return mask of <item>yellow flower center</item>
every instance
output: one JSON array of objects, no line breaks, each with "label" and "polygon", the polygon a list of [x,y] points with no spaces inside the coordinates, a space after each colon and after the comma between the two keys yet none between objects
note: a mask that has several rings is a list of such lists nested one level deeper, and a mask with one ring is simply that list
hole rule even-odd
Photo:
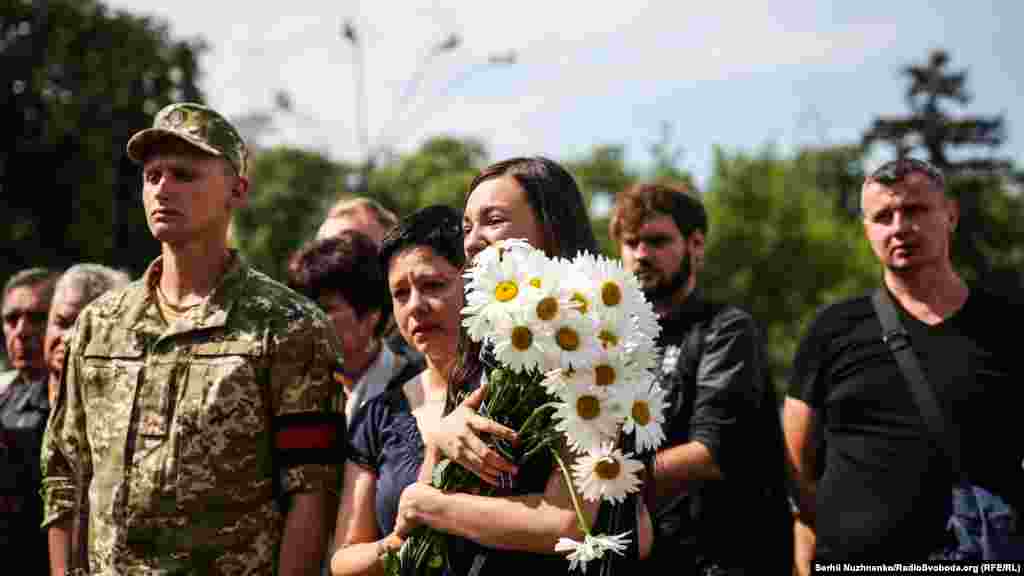
[{"label": "yellow flower center", "polygon": [[633,403],[631,411],[632,419],[640,426],[646,426],[651,420],[651,416],[649,404],[645,401],[637,401]]},{"label": "yellow flower center", "polygon": [[542,285],[541,278],[532,278],[529,282],[529,284],[535,288],[540,289]]},{"label": "yellow flower center", "polygon": [[621,470],[621,466],[617,459],[610,456],[608,456],[597,461],[594,466],[594,472],[596,476],[603,480],[610,481],[619,477]]},{"label": "yellow flower center", "polygon": [[602,387],[614,384],[616,380],[616,371],[611,365],[603,364],[595,367],[594,371],[595,375],[595,384]]},{"label": "yellow flower center", "polygon": [[555,318],[558,312],[559,306],[557,299],[553,297],[546,297],[539,301],[536,307],[537,317],[544,321],[550,321]]},{"label": "yellow flower center", "polygon": [[599,399],[597,397],[589,395],[579,397],[576,403],[576,408],[578,416],[584,420],[591,420],[597,418],[601,412]]},{"label": "yellow flower center", "polygon": [[622,292],[620,287],[614,282],[608,281],[603,284],[601,288],[601,296],[604,304],[609,307],[613,307],[619,305],[622,300]]},{"label": "yellow flower center", "polygon": [[618,343],[618,339],[617,335],[610,331],[606,329],[599,331],[597,337],[601,342],[604,348],[610,348],[616,346]]},{"label": "yellow flower center", "polygon": [[580,344],[580,338],[578,333],[573,328],[564,326],[557,330],[556,335],[556,341],[561,349],[572,352],[578,349]]},{"label": "yellow flower center", "polygon": [[518,288],[515,282],[509,281],[505,281],[498,284],[495,289],[495,298],[500,302],[506,302],[515,298],[518,293]]},{"label": "yellow flower center", "polygon": [[582,314],[586,315],[589,308],[589,304],[585,296],[578,292],[574,292],[570,299],[570,300],[579,304],[579,310]]},{"label": "yellow flower center", "polygon": [[524,351],[530,348],[532,344],[532,333],[528,327],[524,326],[517,326],[512,330],[511,337],[511,343],[514,348],[520,351]]}]

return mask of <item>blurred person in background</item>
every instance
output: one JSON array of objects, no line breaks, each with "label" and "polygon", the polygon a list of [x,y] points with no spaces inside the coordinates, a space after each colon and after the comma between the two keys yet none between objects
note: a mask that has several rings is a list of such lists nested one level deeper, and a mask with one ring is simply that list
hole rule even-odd
[{"label": "blurred person in background", "polygon": [[[316,237],[318,239],[328,238],[350,230],[361,232],[370,238],[379,247],[385,235],[397,224],[398,218],[395,213],[385,207],[378,201],[369,197],[358,196],[354,197],[344,197],[336,202],[328,212],[327,216],[319,228]],[[383,341],[397,354],[416,361],[422,365],[423,360],[416,349],[403,339],[394,323],[393,318],[389,318],[383,329]]]},{"label": "blurred person in background", "polygon": [[665,442],[658,448],[654,463],[654,481],[657,503],[653,511],[656,535],[651,564],[673,562],[680,576],[738,576],[754,574],[784,574],[792,568],[792,519],[787,497],[788,481],[777,396],[770,377],[762,332],[749,313],[729,303],[714,301],[702,292],[700,278],[704,265],[708,216],[696,193],[682,186],[643,183],[618,192],[609,224],[610,238],[618,244],[624,268],[635,274],[640,286],[653,305],[662,329],[657,342],[660,353],[654,369],[660,387],[665,391]]},{"label": "blurred person in background", "polygon": [[316,238],[321,239],[336,235],[347,230],[356,230],[362,232],[372,239],[375,244],[379,247],[387,232],[397,224],[398,217],[373,198],[365,197],[342,198],[333,205],[317,232]]},{"label": "blurred person in background", "polygon": [[335,374],[345,392],[345,412],[347,420],[351,424],[353,413],[367,401],[414,376],[423,369],[422,358],[397,353],[383,343],[384,331],[391,319],[391,300],[378,258],[379,248],[370,237],[360,231],[346,230],[335,235],[311,241],[298,250],[290,259],[288,270],[288,286],[318,303],[327,314],[341,343],[344,361]]},{"label": "blurred person in background", "polygon": [[42,514],[38,493],[40,478],[39,458],[41,442],[49,411],[46,387],[46,371],[43,350],[43,336],[54,286],[58,273],[44,268],[31,268],[16,273],[6,282],[3,292],[2,315],[5,343],[10,369],[0,374],[0,552],[6,552],[5,558],[22,558],[27,564],[23,570],[29,574],[45,574],[47,570],[46,557],[46,537],[39,530]]},{"label": "blurred person in background", "polygon": [[[48,393],[50,406],[55,405],[64,367],[67,339],[79,314],[84,307],[106,291],[123,287],[130,282],[130,277],[125,273],[99,264],[81,263],[72,266],[62,274],[56,282],[45,333],[43,350],[48,374]],[[48,531],[50,566],[51,574],[64,574],[67,568],[64,561],[70,542],[66,524],[58,523],[51,525]],[[78,518],[80,529],[87,518],[84,506]],[[84,553],[84,546],[76,546],[76,550]],[[42,521],[41,512],[37,523]]]},{"label": "blurred person in background", "polygon": [[43,349],[48,375],[48,395],[51,406],[54,402],[63,372],[63,365],[66,353],[67,337],[82,308],[107,290],[124,287],[131,280],[127,273],[98,264],[82,263],[71,266],[62,274],[56,283],[46,326]]}]

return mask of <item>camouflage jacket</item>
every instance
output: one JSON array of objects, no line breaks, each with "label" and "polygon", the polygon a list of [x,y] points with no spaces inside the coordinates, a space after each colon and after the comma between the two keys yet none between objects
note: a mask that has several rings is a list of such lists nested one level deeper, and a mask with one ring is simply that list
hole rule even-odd
[{"label": "camouflage jacket", "polygon": [[288,492],[326,490],[336,485],[345,423],[337,424],[332,371],[341,359],[336,337],[324,314],[311,302],[248,266],[236,254],[232,265],[208,300],[169,326],[160,313],[153,286],[160,276],[161,259],[151,264],[144,277],[123,289],[100,297],[82,311],[71,338],[65,378],[48,425],[42,451],[44,526],[71,515],[83,493],[89,510],[88,551],[91,574],[272,574],[283,531],[283,517],[278,496]]}]

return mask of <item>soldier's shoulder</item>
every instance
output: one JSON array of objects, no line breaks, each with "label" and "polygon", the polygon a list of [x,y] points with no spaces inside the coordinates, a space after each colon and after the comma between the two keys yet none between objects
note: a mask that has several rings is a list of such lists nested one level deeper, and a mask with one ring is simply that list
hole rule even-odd
[{"label": "soldier's shoulder", "polygon": [[117,322],[123,319],[125,314],[132,305],[147,297],[148,290],[141,279],[130,283],[123,287],[107,291],[86,305],[79,314],[80,322]]},{"label": "soldier's shoulder", "polygon": [[320,308],[311,300],[254,268],[249,268],[248,275],[238,302],[240,318],[264,323],[294,325],[320,325],[326,323],[326,317]]}]

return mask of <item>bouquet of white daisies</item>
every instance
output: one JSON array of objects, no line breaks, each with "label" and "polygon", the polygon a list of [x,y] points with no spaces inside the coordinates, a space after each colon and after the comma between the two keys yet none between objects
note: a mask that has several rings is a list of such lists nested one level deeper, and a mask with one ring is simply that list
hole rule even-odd
[{"label": "bouquet of white daisies", "polygon": [[[584,541],[561,538],[554,550],[567,553],[570,571],[602,557],[608,552],[623,553],[631,534],[594,534],[584,520],[580,498],[618,503],[640,488],[643,465],[636,454],[622,451],[620,442],[624,434],[632,434],[638,454],[656,449],[664,439],[664,393],[654,380],[655,341],[661,329],[635,278],[616,261],[582,252],[571,260],[549,257],[523,240],[503,240],[482,251],[466,274],[466,303],[463,324],[470,338],[488,350],[494,362],[488,376],[488,393],[480,413],[517,431],[519,442],[514,447],[496,439],[491,446],[520,466],[546,452],[560,467],[570,489]],[[403,574],[423,574],[442,569],[447,563],[444,536],[423,527],[405,542],[398,558],[388,563]],[[494,493],[469,471],[445,459],[433,471],[433,486],[450,491],[480,490],[482,494]],[[567,467],[559,450],[567,447],[573,454],[573,462]]]}]

